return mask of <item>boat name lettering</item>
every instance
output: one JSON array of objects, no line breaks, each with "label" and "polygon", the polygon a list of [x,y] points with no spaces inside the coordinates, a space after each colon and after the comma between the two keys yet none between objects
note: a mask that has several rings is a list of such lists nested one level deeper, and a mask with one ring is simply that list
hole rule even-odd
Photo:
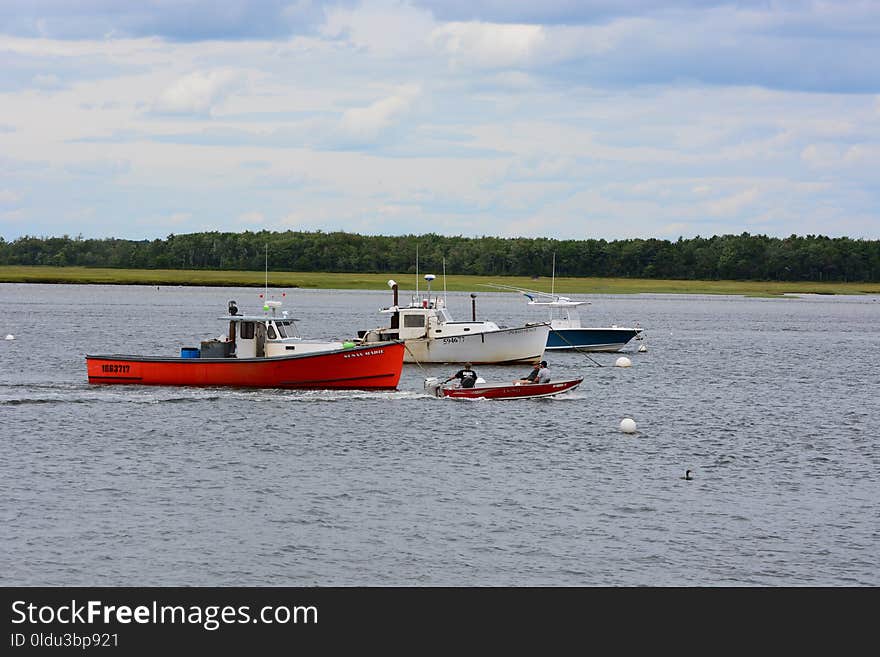
[{"label": "boat name lettering", "polygon": [[104,364],[101,366],[102,372],[109,373],[128,373],[131,365],[123,364]]},{"label": "boat name lettering", "polygon": [[355,352],[353,353],[344,354],[344,358],[351,358],[356,357],[378,355],[384,353],[384,349],[371,349],[373,350]]},{"label": "boat name lettering", "polygon": [[442,344],[456,344],[464,341],[464,337],[443,337],[442,340]]}]

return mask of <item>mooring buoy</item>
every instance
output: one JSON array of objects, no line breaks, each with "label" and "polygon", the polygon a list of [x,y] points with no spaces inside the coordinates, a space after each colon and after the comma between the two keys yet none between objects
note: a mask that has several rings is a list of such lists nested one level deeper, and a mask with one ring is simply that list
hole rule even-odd
[{"label": "mooring buoy", "polygon": [[637,426],[635,421],[631,418],[625,418],[621,420],[619,427],[622,432],[627,433],[632,433],[636,432]]}]

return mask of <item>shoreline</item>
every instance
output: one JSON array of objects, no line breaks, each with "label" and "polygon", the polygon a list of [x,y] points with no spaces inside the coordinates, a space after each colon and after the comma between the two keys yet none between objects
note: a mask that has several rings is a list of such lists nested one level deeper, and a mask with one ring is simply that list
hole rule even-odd
[{"label": "shoreline", "polygon": [[[794,294],[851,295],[880,295],[880,283],[740,281],[713,281],[610,278],[579,278],[557,277],[552,285],[557,294],[705,294],[777,297]],[[175,270],[127,269],[0,265],[0,283],[139,285],[162,286],[260,287],[266,286],[266,272],[256,271]],[[268,287],[280,288],[386,290],[388,279],[396,279],[402,291],[415,290],[415,273],[373,274],[269,271]],[[550,292],[551,277],[539,278],[500,276],[447,275],[446,290],[456,292],[500,292],[483,286],[494,283]],[[427,273],[438,274],[433,289],[439,291],[444,287],[442,275],[424,270],[420,275]],[[425,289],[425,283],[420,279],[418,288]]]}]

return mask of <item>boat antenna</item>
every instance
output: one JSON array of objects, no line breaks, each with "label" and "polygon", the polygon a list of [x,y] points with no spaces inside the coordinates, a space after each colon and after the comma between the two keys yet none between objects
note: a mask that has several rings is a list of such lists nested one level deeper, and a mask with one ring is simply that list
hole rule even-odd
[{"label": "boat antenna", "polygon": [[552,265],[551,292],[552,296],[554,294],[555,284],[555,269],[556,253],[554,250],[553,254]]},{"label": "boat antenna", "polygon": [[415,295],[416,301],[419,297],[419,261],[418,246],[418,242],[416,242],[416,257],[415,274],[416,284]]},{"label": "boat antenna", "polygon": [[265,248],[265,288],[264,292],[265,294],[265,298],[268,299],[268,243],[266,243]]}]

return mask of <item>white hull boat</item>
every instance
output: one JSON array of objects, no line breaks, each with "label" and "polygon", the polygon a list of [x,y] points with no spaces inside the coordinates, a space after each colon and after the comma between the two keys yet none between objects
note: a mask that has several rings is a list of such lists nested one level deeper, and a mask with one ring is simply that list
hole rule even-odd
[{"label": "white hull boat", "polygon": [[[535,323],[511,328],[501,327],[491,321],[477,321],[474,314],[473,321],[453,321],[442,298],[431,296],[429,286],[426,298],[414,300],[409,306],[399,307],[397,283],[388,281],[394,292],[394,304],[380,312],[391,315],[390,326],[358,332],[358,341],[363,344],[393,340],[404,340],[406,346],[404,362],[417,363],[523,364],[539,361],[544,353],[550,329],[549,323]],[[429,283],[434,278],[431,274],[424,276]]]},{"label": "white hull boat", "polygon": [[447,324],[444,328],[445,337],[426,337],[405,339],[406,349],[404,362],[440,363],[509,364],[531,363],[541,359],[546,343],[549,327],[545,325],[489,330],[476,330],[466,333],[451,334],[451,329],[465,327],[451,327]]}]

